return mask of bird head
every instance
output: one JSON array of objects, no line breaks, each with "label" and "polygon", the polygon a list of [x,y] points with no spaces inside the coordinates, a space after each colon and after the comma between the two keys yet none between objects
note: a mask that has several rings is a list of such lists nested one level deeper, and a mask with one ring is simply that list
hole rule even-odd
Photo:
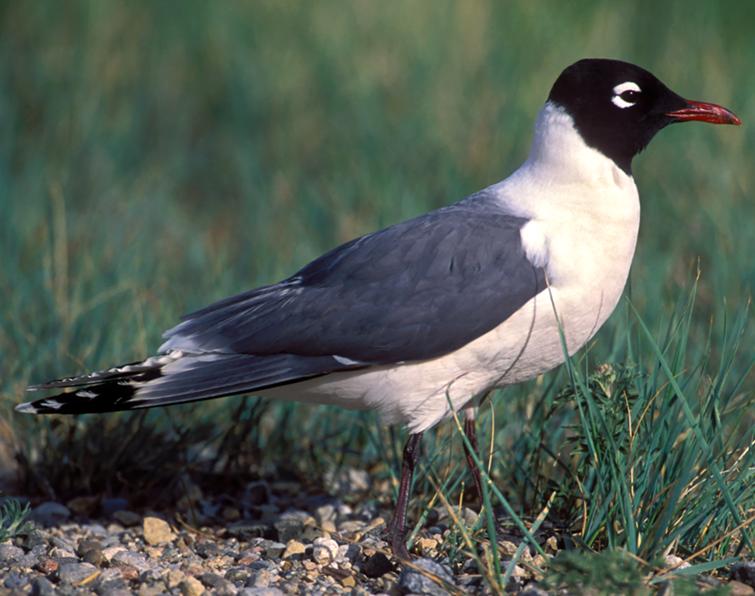
[{"label": "bird head", "polygon": [[586,143],[610,158],[626,172],[630,174],[632,158],[646,146],[658,131],[672,123],[697,120],[716,124],[742,124],[732,111],[716,104],[687,100],[674,92],[647,70],[630,63],[608,59],[583,59],[566,68],[560,75],[551,89],[549,101],[560,106],[572,117],[575,127]]}]

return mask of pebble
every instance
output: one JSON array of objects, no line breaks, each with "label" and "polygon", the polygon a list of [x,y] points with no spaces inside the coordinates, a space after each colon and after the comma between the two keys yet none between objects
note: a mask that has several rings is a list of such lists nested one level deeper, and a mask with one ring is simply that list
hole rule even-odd
[{"label": "pebble", "polygon": [[744,583],[752,588],[755,588],[755,561],[744,561],[742,562],[738,562],[732,565],[730,575],[731,579]]},{"label": "pebble", "polygon": [[98,571],[96,567],[89,563],[83,562],[81,563],[67,563],[60,565],[58,572],[58,576],[61,582],[75,585],[79,585],[85,580],[89,578]]},{"label": "pebble", "polygon": [[56,592],[55,586],[49,580],[44,577],[35,577],[31,583],[31,592],[32,596],[54,596]]},{"label": "pebble", "polygon": [[339,547],[336,541],[330,538],[320,537],[315,540],[312,553],[312,558],[318,565],[326,565],[336,560],[339,553]]},{"label": "pebble", "polygon": [[57,525],[66,520],[71,516],[70,510],[60,503],[49,501],[41,504],[33,509],[29,518],[45,526]]},{"label": "pebble", "polygon": [[137,513],[125,509],[123,510],[119,510],[114,512],[112,516],[114,519],[125,527],[132,527],[140,524],[143,518]]},{"label": "pebble", "polygon": [[4,544],[0,544],[0,563],[8,564],[19,561],[24,555],[24,551],[20,548],[16,546]]},{"label": "pebble", "polygon": [[[436,596],[444,596],[449,593],[445,587],[412,567],[406,566],[399,577],[398,584],[399,589],[404,593],[421,594],[426,594]],[[451,586],[455,585],[453,577],[449,568],[428,558],[421,558],[414,561],[414,566],[418,567],[436,576]]]},{"label": "pebble", "polygon": [[143,535],[146,542],[153,546],[171,542],[175,539],[176,535],[171,529],[169,524],[165,521],[156,517],[146,516],[143,521]]},{"label": "pebble", "polygon": [[115,554],[112,558],[112,562],[121,565],[135,567],[139,572],[143,572],[147,570],[151,567],[145,556],[140,553],[124,550]]},{"label": "pebble", "polygon": [[537,584],[533,582],[529,582],[522,590],[519,596],[549,596],[549,592],[542,588]]},{"label": "pebble", "polygon": [[676,569],[683,569],[691,566],[690,564],[682,559],[682,558],[672,554],[667,554],[665,557],[665,563],[666,567],[672,567]]},{"label": "pebble", "polygon": [[294,539],[289,540],[283,553],[282,554],[282,559],[287,559],[295,555],[299,555],[305,553],[306,549],[306,545]]},{"label": "pebble", "polygon": [[179,589],[183,596],[199,596],[204,593],[205,589],[201,582],[197,579],[193,577],[189,576],[179,584]]}]

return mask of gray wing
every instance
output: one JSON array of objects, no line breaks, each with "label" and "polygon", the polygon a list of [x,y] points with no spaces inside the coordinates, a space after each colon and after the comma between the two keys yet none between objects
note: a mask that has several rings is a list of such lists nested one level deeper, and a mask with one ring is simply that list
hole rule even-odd
[{"label": "gray wing", "polygon": [[459,203],[348,242],[310,263],[289,279],[222,300],[185,317],[179,325],[166,332],[162,350],[263,355],[290,354],[306,357],[330,355],[356,363],[383,364],[426,359],[452,352],[497,326],[545,288],[545,272],[528,262],[521,244],[520,231],[527,220],[504,213],[487,196],[479,193]]}]

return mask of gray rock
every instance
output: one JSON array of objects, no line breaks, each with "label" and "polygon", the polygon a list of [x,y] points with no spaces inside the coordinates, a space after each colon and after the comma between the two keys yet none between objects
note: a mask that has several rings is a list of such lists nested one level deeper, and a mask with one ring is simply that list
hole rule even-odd
[{"label": "gray rock", "polygon": [[244,588],[238,592],[238,596],[285,596],[285,593],[279,589],[274,587],[264,587],[252,588],[246,587],[248,588]]},{"label": "gray rock", "polygon": [[275,576],[272,572],[266,569],[261,569],[252,573],[246,583],[246,587],[261,588],[267,588],[272,581],[274,580]]},{"label": "gray rock", "polygon": [[125,527],[130,527],[142,524],[142,516],[132,511],[126,510],[118,510],[112,514],[113,519],[114,519]]},{"label": "gray rock", "polygon": [[112,561],[117,564],[131,566],[137,569],[140,573],[146,571],[151,568],[151,566],[143,554],[131,551],[121,551],[112,556]]},{"label": "gray rock", "polygon": [[7,564],[17,562],[24,556],[24,551],[20,548],[16,546],[4,544],[0,544],[0,563],[4,563]]},{"label": "gray rock", "polygon": [[70,541],[60,537],[56,536],[52,536],[50,539],[50,543],[54,546],[68,552],[75,552],[76,548],[74,544]]},{"label": "gray rock", "polygon": [[231,567],[226,571],[225,576],[226,579],[234,583],[244,583],[250,576],[250,572],[248,568],[242,567]]},{"label": "gray rock", "polygon": [[18,590],[22,590],[29,582],[29,577],[25,574],[21,574],[17,571],[11,571],[5,578],[3,582],[3,587],[9,590],[13,591]]},{"label": "gray rock", "polygon": [[58,576],[61,582],[76,585],[89,577],[98,570],[96,567],[88,563],[63,563],[58,570]]},{"label": "gray rock", "polygon": [[339,554],[339,547],[336,541],[330,538],[320,537],[315,540],[312,552],[312,558],[315,563],[322,565],[326,565],[336,560]]},{"label": "gray rock", "polygon": [[22,545],[25,549],[30,550],[41,547],[47,550],[48,542],[45,536],[39,531],[35,529],[27,533],[23,538]]},{"label": "gray rock", "polygon": [[269,559],[278,559],[281,555],[285,549],[285,544],[278,542],[270,540],[263,540],[259,542],[259,546],[264,550],[265,556]]},{"label": "gray rock", "polygon": [[302,519],[297,516],[284,514],[282,517],[273,524],[278,534],[278,541],[286,543],[290,540],[295,539],[300,537],[304,526]]},{"label": "gray rock", "polygon": [[50,501],[41,504],[32,510],[30,519],[46,526],[56,525],[66,520],[70,517],[71,513],[69,509],[60,503]]},{"label": "gray rock", "polygon": [[205,540],[205,541],[197,543],[194,550],[200,556],[206,559],[219,556],[221,552],[219,547],[214,541]]},{"label": "gray rock", "polygon": [[[400,576],[398,582],[398,588],[402,593],[425,594],[436,596],[445,596],[448,592],[445,587],[419,571],[409,567],[405,567]],[[427,558],[421,558],[414,561],[414,566],[419,567],[436,576],[444,582],[451,585],[455,585],[451,571],[447,567]]]},{"label": "gray rock", "polygon": [[755,561],[744,561],[742,562],[738,562],[733,565],[732,566],[730,575],[731,579],[741,582],[755,589]]},{"label": "gray rock", "polygon": [[205,573],[200,576],[200,580],[213,594],[217,594],[223,596],[234,596],[238,590],[230,581],[214,573]]},{"label": "gray rock", "polygon": [[101,596],[132,596],[133,593],[126,582],[122,579],[113,579],[111,580],[101,582],[96,589],[96,593]]},{"label": "gray rock", "polygon": [[549,593],[534,582],[530,582],[523,588],[519,595],[520,596],[549,596]]},{"label": "gray rock", "polygon": [[37,577],[32,580],[31,593],[32,596],[54,596],[56,592],[55,587],[49,580],[43,577]]}]

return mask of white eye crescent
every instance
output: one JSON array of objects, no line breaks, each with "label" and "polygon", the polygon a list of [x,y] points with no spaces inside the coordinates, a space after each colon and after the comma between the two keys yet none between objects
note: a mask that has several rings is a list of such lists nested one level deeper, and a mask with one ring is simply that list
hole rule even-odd
[{"label": "white eye crescent", "polygon": [[635,105],[636,99],[641,92],[640,87],[635,83],[631,81],[627,81],[613,87],[613,92],[614,94],[611,100],[613,104],[622,109]]}]

